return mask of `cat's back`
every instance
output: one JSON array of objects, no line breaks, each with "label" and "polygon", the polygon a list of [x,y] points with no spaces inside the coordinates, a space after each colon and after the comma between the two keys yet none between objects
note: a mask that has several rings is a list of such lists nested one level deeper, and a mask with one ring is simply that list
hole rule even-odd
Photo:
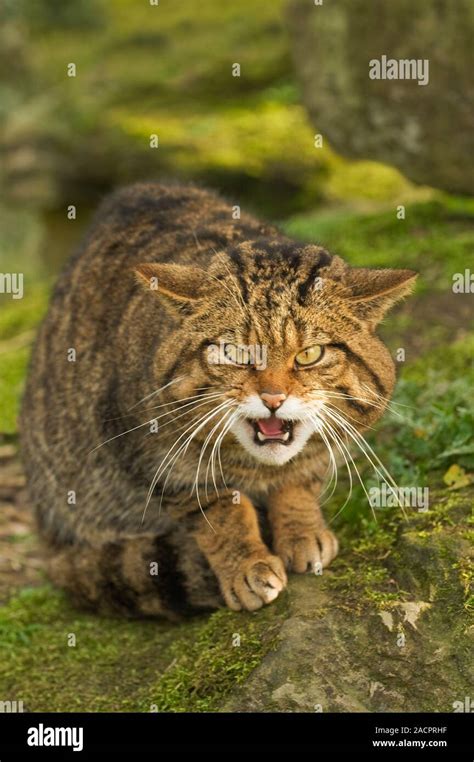
[{"label": "cat's back", "polygon": [[71,308],[71,295],[80,292],[75,301],[85,308],[100,301],[122,306],[136,287],[133,271],[137,263],[172,262],[178,264],[192,264],[205,268],[216,251],[245,240],[277,232],[274,228],[246,214],[241,215],[239,206],[234,205],[213,192],[195,185],[163,184],[151,182],[141,182],[120,189],[107,197],[97,211],[81,244],[70,259],[59,278],[51,300],[51,310],[57,303],[62,312]]},{"label": "cat's back", "polygon": [[157,309],[156,300],[144,299],[143,289],[138,288],[134,272],[135,266],[142,262],[172,261],[184,262],[200,254],[196,244],[196,228],[215,214],[217,208],[224,212],[226,204],[212,194],[195,186],[163,185],[156,183],[138,183],[118,190],[106,198],[97,211],[82,242],[66,264],[55,285],[46,316],[38,332],[31,357],[23,406],[30,413],[39,397],[52,397],[50,382],[58,380],[55,392],[60,397],[72,373],[64,374],[64,363],[72,358],[73,365],[67,365],[68,369],[81,366],[82,372],[87,371],[90,359],[101,373],[108,353],[113,350],[116,335],[133,301],[145,303],[150,310]]},{"label": "cat's back", "polygon": [[199,233],[207,240],[211,236],[215,240],[226,219],[231,222],[232,207],[217,195],[193,185],[164,184],[145,182],[127,186],[109,195],[99,207],[79,248],[71,258],[58,283],[73,282],[73,272],[79,268],[86,272],[89,267],[109,269],[124,264],[131,266],[139,262],[172,261],[176,263],[186,262],[190,259],[203,260],[207,258],[200,242]]},{"label": "cat's back", "polygon": [[214,193],[194,185],[164,184],[144,182],[122,188],[106,198],[98,210],[83,241],[62,272],[54,290],[46,317],[38,333],[31,359],[22,409],[23,426],[37,419],[52,425],[55,417],[84,416],[92,394],[110,385],[112,376],[121,361],[129,365],[139,349],[146,353],[156,340],[161,341],[173,327],[157,299],[151,299],[137,283],[135,268],[140,263],[169,262],[206,267],[216,251],[243,240],[268,233],[269,227],[247,215],[236,215],[234,206]]},{"label": "cat's back", "polygon": [[[75,347],[77,351],[99,346],[102,350],[107,347],[126,313],[138,308],[156,313],[159,308],[158,300],[149,300],[137,283],[135,267],[143,263],[169,262],[196,265],[205,269],[216,252],[240,242],[278,231],[246,214],[240,215],[240,209],[214,193],[195,185],[164,184],[143,182],[124,187],[107,197],[98,210],[82,242],[60,275],[53,293],[47,315],[38,335],[37,344],[51,357],[60,352],[62,356],[67,347]],[[38,350],[33,353],[33,368]]]},{"label": "cat's back", "polygon": [[219,217],[231,219],[231,207],[213,194],[194,186],[162,185],[155,183],[139,183],[119,190],[108,197],[99,208],[82,242],[61,273],[54,289],[46,316],[37,334],[29,365],[19,421],[23,459],[33,501],[47,505],[53,501],[55,485],[59,478],[65,483],[72,483],[79,459],[87,444],[107,438],[102,432],[103,420],[111,417],[106,409],[116,397],[119,380],[138,386],[146,381],[147,360],[157,339],[166,335],[172,328],[157,299],[152,299],[138,285],[134,271],[137,264],[144,262],[173,261],[178,263],[200,259],[204,267],[209,246],[199,247],[199,233],[214,249],[218,242]]},{"label": "cat's back", "polygon": [[[93,505],[105,482],[109,491],[118,479],[115,460],[111,450],[102,447],[94,456],[100,464],[100,476],[94,481],[90,475],[91,461],[85,457],[96,444],[109,438],[114,424],[122,431],[128,405],[121,404],[131,389],[135,399],[140,399],[156,384],[151,360],[157,348],[173,330],[172,318],[167,315],[159,299],[153,298],[137,282],[135,271],[137,264],[159,262],[196,265],[205,269],[216,252],[241,241],[267,234],[273,229],[249,216],[216,194],[192,185],[138,183],[115,192],[105,200],[98,210],[83,241],[64,268],[55,287],[46,316],[37,335],[30,362],[19,421],[22,453],[32,502],[36,506],[41,525],[51,534],[67,537],[72,519],[64,496],[68,490],[84,493],[81,505]],[[116,485],[117,494],[108,500],[108,506],[135,501],[134,494]],[[125,459],[124,474],[133,462],[134,452],[126,454],[120,438],[121,457]],[[77,510],[77,521],[84,514]]]}]

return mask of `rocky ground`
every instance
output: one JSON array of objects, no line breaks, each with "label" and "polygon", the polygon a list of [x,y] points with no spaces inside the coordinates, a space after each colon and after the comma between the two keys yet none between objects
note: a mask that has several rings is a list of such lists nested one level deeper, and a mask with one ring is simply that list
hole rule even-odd
[{"label": "rocky ground", "polygon": [[389,521],[351,545],[342,536],[342,553],[331,569],[322,575],[293,577],[286,593],[264,612],[235,614],[226,610],[179,625],[100,618],[78,612],[44,580],[42,557],[24,494],[23,477],[12,447],[1,449],[0,593],[6,605],[0,611],[0,696],[23,701],[27,711],[64,711],[83,710],[172,711],[450,711],[454,702],[470,694],[472,682],[472,610],[469,600],[469,579],[472,562],[472,534],[469,530],[474,490],[435,495],[430,511]]},{"label": "rocky ground", "polygon": [[18,459],[16,446],[11,444],[0,445],[0,602],[5,602],[15,591],[27,586],[39,585],[44,578],[42,574],[43,561],[38,539],[34,531],[33,518],[25,496],[25,479]]},{"label": "rocky ground", "polygon": [[304,711],[379,712],[452,711],[454,703],[470,693],[473,678],[472,647],[474,628],[467,609],[464,572],[468,567],[472,543],[466,530],[473,497],[472,493],[462,498],[437,497],[431,516],[421,515],[400,526],[378,547],[347,550],[338,565],[321,580],[299,578],[293,580],[288,597],[288,610],[278,634],[276,647],[224,704],[225,709],[233,711]]}]

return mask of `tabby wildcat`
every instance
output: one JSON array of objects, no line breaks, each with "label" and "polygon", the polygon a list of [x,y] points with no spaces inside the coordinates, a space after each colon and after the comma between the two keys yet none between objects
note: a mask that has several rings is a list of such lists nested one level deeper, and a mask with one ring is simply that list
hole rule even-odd
[{"label": "tabby wildcat", "polygon": [[[34,348],[21,415],[22,448],[30,494],[49,553],[51,577],[82,605],[132,615],[173,617],[226,603],[230,608],[254,610],[274,600],[287,584],[286,570],[302,573],[327,566],[338,552],[337,540],[325,523],[318,504],[328,469],[335,466],[335,455],[349,458],[346,433],[354,437],[380,417],[394,387],[394,364],[374,329],[390,305],[410,291],[416,274],[408,270],[355,269],[318,246],[297,243],[245,214],[234,220],[233,207],[215,195],[199,188],[142,183],[121,190],[105,201],[83,245],[61,275]],[[265,543],[260,524],[270,526],[269,540]]]}]

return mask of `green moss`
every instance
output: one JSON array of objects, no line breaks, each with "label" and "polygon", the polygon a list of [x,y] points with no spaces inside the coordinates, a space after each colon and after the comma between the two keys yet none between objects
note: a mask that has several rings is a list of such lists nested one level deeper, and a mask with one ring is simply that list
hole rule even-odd
[{"label": "green moss", "polygon": [[472,558],[464,557],[454,564],[454,568],[458,571],[459,577],[464,594],[464,607],[471,616],[474,614],[474,562]]},{"label": "green moss", "polygon": [[25,290],[23,299],[15,300],[3,296],[0,314],[0,433],[10,434],[16,432],[19,402],[35,328],[45,312],[47,304],[49,289],[46,284],[37,284]]},{"label": "green moss", "polygon": [[[214,614],[177,625],[152,621],[130,621],[95,616],[75,611],[62,594],[47,586],[37,589],[26,589],[0,610],[0,694],[23,700],[28,711],[187,711],[216,709],[231,689],[243,680],[272,646],[274,629],[285,610],[284,600],[256,615],[219,611]],[[68,645],[74,636],[76,645]]]},{"label": "green moss", "polygon": [[217,708],[230,691],[244,681],[274,644],[278,628],[285,615],[284,595],[274,606],[263,609],[256,615],[246,614],[234,615],[227,611],[221,611],[212,615],[206,624],[198,628],[188,647],[184,651],[181,642],[174,645],[171,650],[174,659],[171,667],[162,678],[155,703],[157,711],[210,711]]},{"label": "green moss", "polygon": [[472,561],[460,553],[458,542],[468,530],[474,493],[472,489],[463,493],[457,492],[447,496],[442,492],[432,492],[430,508],[427,512],[412,513],[405,518],[385,512],[380,515],[377,523],[359,522],[356,531],[354,525],[341,525],[339,534],[346,542],[351,544],[350,552],[341,556],[332,567],[333,573],[326,578],[329,589],[334,590],[347,609],[352,609],[360,615],[373,608],[377,611],[389,610],[398,607],[401,602],[412,600],[415,589],[414,581],[426,578],[425,593],[428,598],[431,583],[436,579],[436,597],[451,608],[453,617],[456,621],[461,620],[460,628],[464,627],[466,620],[459,612],[462,605],[468,614],[472,606]]},{"label": "green moss", "polygon": [[373,527],[359,537],[352,546],[352,552],[365,558],[382,558],[386,557],[394,543],[396,535],[392,528],[389,524],[386,529],[380,526]]},{"label": "green moss", "polygon": [[347,558],[347,565],[342,571],[338,570],[327,579],[328,588],[336,593],[339,606],[343,600],[346,608],[360,615],[374,608],[378,611],[388,609],[409,598],[409,593],[399,587],[387,568],[382,562],[378,564],[366,562],[362,563],[357,557],[351,556]]},{"label": "green moss", "polygon": [[25,375],[29,354],[29,347],[23,347],[20,349],[0,354],[0,432],[6,434],[11,434],[17,431],[17,418],[19,410],[19,403]]},{"label": "green moss", "polygon": [[400,221],[396,215],[398,202],[394,203],[392,210],[364,215],[347,212],[340,212],[321,216],[317,213],[302,215],[287,221],[285,227],[289,234],[307,240],[322,242],[330,250],[335,251],[355,266],[408,267],[419,271],[420,276],[417,288],[419,293],[426,291],[451,291],[452,277],[455,272],[464,272],[474,241],[474,202],[470,199],[453,198],[438,194],[435,200],[406,205],[406,219]]},{"label": "green moss", "polygon": [[231,194],[239,193],[243,182],[253,197],[253,201],[271,217],[290,212],[318,201],[321,196],[321,182],[337,161],[329,149],[316,150],[313,145],[313,134],[303,109],[300,105],[281,102],[277,93],[272,92],[253,98],[251,103],[239,104],[221,104],[210,112],[170,111],[164,108],[143,114],[122,109],[109,113],[108,120],[111,129],[118,129],[129,144],[135,143],[148,157],[150,134],[159,134],[160,146],[156,153],[156,160],[165,164],[175,176],[186,178],[203,178]]},{"label": "green moss", "polygon": [[372,161],[361,161],[347,162],[340,159],[333,167],[325,188],[328,197],[339,202],[346,202],[356,200],[359,207],[367,206],[366,201],[377,202],[378,205],[389,202],[406,203],[416,200],[421,200],[425,194],[428,199],[433,195],[433,191],[428,188],[424,190],[413,185],[395,168]]},{"label": "green moss", "polygon": [[8,340],[22,333],[25,333],[34,329],[44,313],[48,302],[49,288],[46,284],[36,284],[31,288],[26,288],[23,298],[18,300],[12,299],[2,296],[0,315],[0,352],[8,350]]}]

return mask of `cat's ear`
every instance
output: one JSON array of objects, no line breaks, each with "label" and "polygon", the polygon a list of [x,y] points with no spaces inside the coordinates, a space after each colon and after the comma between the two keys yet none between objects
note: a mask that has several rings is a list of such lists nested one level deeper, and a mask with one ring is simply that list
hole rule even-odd
[{"label": "cat's ear", "polygon": [[196,301],[200,295],[205,283],[208,279],[205,271],[197,267],[173,264],[151,263],[137,265],[135,272],[140,282],[156,294],[162,294],[178,306]]},{"label": "cat's ear", "polygon": [[360,268],[348,268],[345,273],[343,279],[344,284],[350,289],[350,293],[347,297],[355,314],[360,318],[370,323],[374,326],[381,320],[386,312],[398,301],[412,292],[418,273],[407,269],[382,269]]}]

